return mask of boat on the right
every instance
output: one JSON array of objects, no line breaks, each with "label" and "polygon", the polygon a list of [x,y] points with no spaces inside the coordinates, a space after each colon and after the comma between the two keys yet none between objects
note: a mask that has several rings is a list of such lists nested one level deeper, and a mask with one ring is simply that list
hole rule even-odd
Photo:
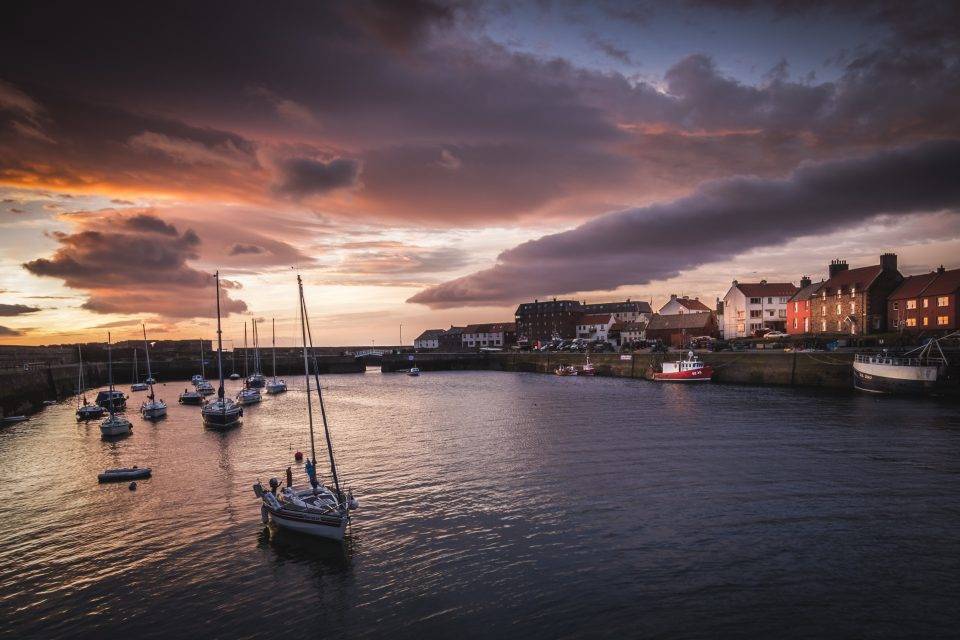
[{"label": "boat on the right", "polygon": [[662,362],[661,372],[654,372],[652,378],[655,381],[688,382],[706,382],[711,380],[713,373],[713,368],[698,358],[693,351],[689,351],[686,359],[672,362]]},{"label": "boat on the right", "polygon": [[855,388],[862,391],[880,394],[915,395],[937,395],[943,393],[956,392],[955,385],[950,385],[947,379],[949,362],[940,344],[944,340],[960,336],[960,330],[940,337],[929,340],[926,344],[897,356],[890,355],[887,349],[878,354],[856,354],[853,365]]}]

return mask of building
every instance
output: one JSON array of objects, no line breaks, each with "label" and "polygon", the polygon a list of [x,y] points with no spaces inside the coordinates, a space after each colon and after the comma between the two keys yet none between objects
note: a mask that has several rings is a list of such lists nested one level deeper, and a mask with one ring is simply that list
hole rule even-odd
[{"label": "building", "polygon": [[723,335],[725,339],[748,337],[762,330],[785,331],[787,322],[787,302],[799,290],[793,283],[772,283],[762,280],[758,283],[741,283],[735,280],[723,299],[724,315]]},{"label": "building", "polygon": [[716,311],[715,314],[721,339],[725,337],[724,332],[724,321],[725,323],[724,314],[724,305],[723,301],[717,298],[715,303],[716,307]]},{"label": "building", "polygon": [[861,335],[887,331],[888,298],[904,279],[897,269],[897,255],[890,253],[881,254],[879,264],[850,270],[845,260],[833,260],[829,266],[829,277],[820,288],[817,295],[811,298],[811,333],[841,333],[851,335]]},{"label": "building", "polygon": [[502,348],[516,343],[516,326],[514,322],[504,323],[470,324],[463,329],[461,340],[464,348],[476,348],[487,347]]},{"label": "building", "polygon": [[701,312],[667,315],[654,314],[645,331],[646,340],[657,340],[674,347],[683,347],[693,338],[708,336],[716,338],[720,336],[715,316],[712,312]]},{"label": "building", "polygon": [[548,341],[556,337],[569,339],[575,337],[577,321],[582,313],[582,304],[575,300],[559,300],[555,298],[549,301],[542,301],[536,300],[531,303],[523,303],[518,306],[515,314],[517,341],[523,343],[532,344],[538,342]]},{"label": "building", "polygon": [[649,303],[642,301],[632,301],[628,299],[622,302],[618,302],[596,303],[588,304],[584,302],[582,305],[582,313],[591,315],[604,314],[611,314],[614,320],[627,322],[648,321],[653,314],[651,306]]},{"label": "building", "polygon": [[709,312],[713,310],[701,302],[696,297],[692,298],[685,296],[679,296],[671,293],[670,300],[662,306],[658,312],[661,315],[676,315],[693,312]]},{"label": "building", "polygon": [[462,335],[464,327],[451,326],[438,337],[438,341],[439,349],[444,352],[452,352],[461,351],[463,347],[462,342]]},{"label": "building", "polygon": [[613,324],[608,333],[610,341],[621,348],[632,345],[645,339],[645,332],[648,323],[643,321],[631,322],[617,322]]},{"label": "building", "polygon": [[958,319],[958,305],[960,305],[960,269],[946,270],[942,267],[928,274],[907,277],[888,297],[887,306],[887,326],[889,330],[917,332],[921,331],[928,332],[951,331],[960,328],[960,319]]},{"label": "building", "polygon": [[609,313],[601,314],[586,314],[581,316],[576,325],[576,337],[594,341],[609,341],[609,337],[610,331],[616,320],[613,314]]},{"label": "building", "polygon": [[427,329],[415,339],[413,344],[415,349],[438,349],[440,345],[439,341],[440,337],[446,330],[441,329]]},{"label": "building", "polygon": [[800,289],[789,300],[787,306],[787,320],[786,329],[788,334],[802,334],[811,332],[812,315],[811,310],[811,300],[823,285],[823,280],[814,284],[808,276],[802,276],[800,283]]}]

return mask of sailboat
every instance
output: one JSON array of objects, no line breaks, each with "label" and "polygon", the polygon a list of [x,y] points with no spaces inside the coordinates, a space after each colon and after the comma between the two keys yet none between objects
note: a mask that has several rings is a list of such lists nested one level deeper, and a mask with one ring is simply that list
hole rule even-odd
[{"label": "sailboat", "polygon": [[81,348],[78,344],[78,359],[79,363],[78,384],[77,392],[78,394],[78,404],[76,414],[78,420],[87,420],[99,418],[103,416],[105,409],[95,404],[90,404],[87,399],[85,394],[84,371]]},{"label": "sailboat", "polygon": [[[144,419],[153,420],[166,416],[167,412],[167,406],[163,400],[157,400],[154,393],[153,384],[150,382],[148,398],[141,405],[140,410],[141,414]],[[145,325],[142,325],[148,373],[148,380],[152,380],[152,374],[149,353],[149,344],[146,337]]]},{"label": "sailboat", "polygon": [[[230,355],[231,355],[231,368],[232,372],[229,376],[229,379],[236,380],[240,379],[240,375],[236,372],[235,359],[235,349],[232,348]],[[231,344],[232,347],[232,341]]]},{"label": "sailboat", "polygon": [[110,415],[100,424],[100,428],[102,437],[111,437],[129,434],[132,430],[132,426],[129,420],[115,413],[114,395],[114,391],[112,369],[112,349],[110,333],[108,331],[108,341],[107,345],[108,357],[108,378],[109,384],[108,409]]},{"label": "sailboat", "polygon": [[349,511],[359,507],[350,490],[344,491],[341,487],[330,436],[315,358],[313,372],[329,457],[333,488],[322,485],[317,479],[316,458],[311,390],[311,374],[308,350],[312,353],[312,340],[304,298],[302,280],[298,277],[305,382],[306,386],[307,410],[312,457],[306,461],[304,466],[309,480],[309,487],[292,487],[292,473],[288,472],[287,486],[280,490],[280,482],[274,477],[269,482],[269,489],[265,489],[259,481],[253,487],[254,492],[261,502],[261,517],[265,523],[272,521],[278,527],[306,534],[339,541],[343,539],[350,517]]},{"label": "sailboat", "polygon": [[247,348],[247,327],[245,322],[244,327],[244,387],[236,396],[237,402],[241,405],[248,405],[261,402],[262,398],[259,389],[251,387],[250,383],[252,376],[249,375]]},{"label": "sailboat", "polygon": [[222,335],[220,319],[220,297],[219,272],[215,273],[217,309],[218,371],[219,386],[217,390],[217,399],[206,403],[201,410],[203,423],[206,427],[224,430],[238,425],[243,414],[243,408],[224,395],[224,379],[222,357]]},{"label": "sailboat", "polygon": [[201,396],[214,395],[215,390],[210,382],[205,377],[205,362],[203,348],[203,338],[200,341],[200,354],[201,370],[200,379],[195,383],[196,390]]},{"label": "sailboat", "polygon": [[133,392],[144,391],[148,389],[148,385],[144,382],[139,382],[139,376],[137,354],[137,350],[134,346],[133,353],[134,358],[133,361],[133,382],[131,385],[131,391]]},{"label": "sailboat", "polygon": [[279,394],[287,391],[287,386],[284,380],[278,380],[276,373],[276,355],[275,332],[275,319],[272,319],[272,362],[273,376],[271,381],[266,386],[266,390],[268,394]]},{"label": "sailboat", "polygon": [[248,377],[247,386],[256,389],[264,388],[266,380],[261,371],[258,333],[257,324],[257,319],[252,319],[252,328],[254,351],[253,365],[254,373]]}]

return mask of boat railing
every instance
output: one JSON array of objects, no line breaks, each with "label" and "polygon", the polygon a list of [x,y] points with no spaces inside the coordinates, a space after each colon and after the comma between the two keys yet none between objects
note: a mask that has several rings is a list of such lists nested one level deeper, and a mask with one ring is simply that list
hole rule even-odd
[{"label": "boat railing", "polygon": [[899,366],[934,366],[943,362],[941,358],[909,358],[895,357],[880,355],[864,355],[858,354],[854,357],[856,362],[867,364],[875,364]]}]

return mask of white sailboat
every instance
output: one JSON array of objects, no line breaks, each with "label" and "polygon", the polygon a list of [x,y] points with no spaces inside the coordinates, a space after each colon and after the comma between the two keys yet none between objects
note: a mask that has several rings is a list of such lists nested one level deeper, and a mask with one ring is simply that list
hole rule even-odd
[{"label": "white sailboat", "polygon": [[287,486],[280,490],[280,482],[274,477],[269,482],[269,488],[265,490],[259,481],[253,486],[254,492],[261,502],[261,515],[264,522],[272,522],[278,527],[310,535],[338,541],[343,539],[350,517],[349,511],[359,506],[351,491],[341,489],[338,473],[328,426],[319,378],[315,360],[313,374],[320,407],[330,464],[330,470],[334,484],[333,488],[322,485],[317,478],[311,385],[310,359],[308,349],[312,352],[312,341],[303,293],[302,279],[298,275],[301,323],[308,420],[311,448],[311,458],[306,461],[305,466],[310,484],[306,487],[292,487],[292,473],[288,473]]},{"label": "white sailboat", "polygon": [[205,378],[205,363],[203,347],[203,338],[200,341],[200,354],[201,370],[200,379],[195,383],[196,390],[201,396],[214,395],[215,390],[211,383]]},{"label": "white sailboat", "polygon": [[[167,406],[163,400],[157,400],[154,393],[153,384],[149,383],[149,393],[147,399],[141,404],[140,411],[144,419],[153,420],[166,416],[167,412]],[[148,373],[148,380],[152,380],[152,375],[149,352],[149,344],[146,337],[145,325],[142,325],[143,332]]]},{"label": "white sailboat", "polygon": [[112,372],[112,349],[110,333],[108,331],[108,341],[107,345],[108,357],[108,378],[109,384],[108,409],[109,415],[100,425],[101,434],[104,438],[124,435],[129,434],[132,430],[132,426],[129,420],[115,413],[113,377]]},{"label": "white sailboat", "polygon": [[78,359],[79,363],[78,384],[77,390],[78,396],[78,404],[76,414],[78,421],[83,420],[87,420],[99,418],[103,416],[105,409],[98,405],[89,403],[85,395],[84,370],[81,347],[78,344]]},{"label": "white sailboat", "polygon": [[206,403],[201,410],[202,419],[205,426],[212,429],[225,430],[238,425],[243,414],[243,408],[224,395],[224,379],[222,357],[222,335],[220,319],[220,300],[219,271],[215,275],[217,308],[218,374],[219,383],[216,400]]},{"label": "white sailboat", "polygon": [[276,371],[276,354],[275,331],[275,319],[272,319],[272,362],[273,376],[271,381],[267,383],[266,390],[268,394],[277,394],[287,392],[287,386],[284,380],[277,378]]},{"label": "white sailboat", "polygon": [[265,388],[266,380],[261,371],[257,322],[256,318],[251,320],[254,352],[253,356],[253,374],[248,376],[247,381],[247,386],[256,389]]},{"label": "white sailboat", "polygon": [[133,353],[133,382],[131,385],[131,391],[133,392],[144,391],[148,389],[148,385],[144,382],[139,382],[138,360],[137,356],[138,352],[134,346]]},{"label": "white sailboat", "polygon": [[258,388],[250,387],[250,383],[252,376],[248,376],[249,370],[249,364],[247,350],[247,326],[245,322],[244,327],[244,388],[237,394],[236,399],[240,405],[249,405],[261,402],[262,398],[261,394]]}]

